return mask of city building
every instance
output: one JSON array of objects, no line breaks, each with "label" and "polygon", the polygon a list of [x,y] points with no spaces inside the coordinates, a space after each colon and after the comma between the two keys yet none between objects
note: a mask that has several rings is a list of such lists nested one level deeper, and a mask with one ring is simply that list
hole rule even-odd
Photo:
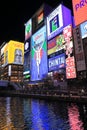
[{"label": "city building", "polygon": [[[39,61],[38,57],[40,54],[39,48],[41,51],[41,49],[43,45],[39,43],[42,42],[43,41],[40,41],[45,39],[46,41],[46,17],[52,9],[52,7],[51,7],[47,4],[42,4],[42,5],[35,13],[25,24],[25,35],[24,50],[24,73],[23,71],[24,78],[24,82],[29,84],[29,83],[33,81],[33,84],[36,80],[37,82],[41,80],[42,80],[39,74],[41,73],[39,73],[39,69],[38,67],[38,72],[36,72],[37,70],[37,65],[38,63],[39,66],[40,62],[39,64],[40,60]],[[40,33],[42,32],[41,36],[42,35],[43,35],[42,38],[44,37],[44,39],[40,39]],[[33,61],[34,59],[35,57],[37,59],[37,64],[36,63],[36,59],[35,61]],[[47,60],[46,62],[46,71],[47,69]],[[47,48],[47,46],[45,42],[46,50]],[[39,39],[39,42],[38,40],[34,40],[34,39]],[[46,56],[44,60],[46,60],[47,57]],[[45,56],[47,51],[47,50],[45,52]],[[32,67],[35,66],[36,66],[36,68]],[[32,58],[30,57],[33,57],[34,55],[34,58]],[[36,44],[38,45],[36,46],[35,44]],[[38,43],[34,43],[37,42],[38,42]],[[44,73],[43,75],[45,75]],[[38,34],[35,34],[36,33]],[[36,37],[37,35],[37,38]]]},{"label": "city building", "polygon": [[[76,78],[76,70],[74,54],[73,49],[73,37],[72,39],[73,34],[72,31],[74,23],[73,22],[73,17],[70,9],[61,4],[54,9],[50,8],[50,10],[48,11],[49,8],[42,8],[45,6],[41,6],[41,7],[29,20],[25,25],[25,42],[24,61],[24,67],[26,71],[24,71],[24,77],[28,77],[28,81],[30,85],[30,82],[34,82],[38,83],[40,81],[45,81],[43,80],[50,77],[50,81],[53,81],[57,86],[61,84],[63,86],[67,87],[67,80],[72,78]],[[48,12],[46,15],[44,9]],[[25,76],[25,74],[27,75],[28,73],[28,76]],[[71,61],[72,63],[72,68],[71,65]]]},{"label": "city building", "polygon": [[1,66],[1,70],[0,72],[1,76],[1,80],[6,80],[19,83],[22,82],[23,82],[23,71],[24,55],[24,43],[16,41],[10,40],[9,42],[5,43],[2,44],[0,48],[0,50],[1,54],[0,52],[1,57],[0,55]]}]

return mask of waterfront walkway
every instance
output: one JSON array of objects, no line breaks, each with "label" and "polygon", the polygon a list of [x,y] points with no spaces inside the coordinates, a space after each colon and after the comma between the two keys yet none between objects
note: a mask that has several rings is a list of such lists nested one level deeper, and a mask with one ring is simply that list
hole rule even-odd
[{"label": "waterfront walkway", "polygon": [[18,90],[20,91],[16,90],[9,90],[5,91],[3,90],[1,91],[0,89],[0,96],[8,96],[23,97],[21,98],[25,97],[28,98],[43,99],[50,100],[65,101],[76,102],[87,103],[87,92],[83,91],[82,92],[76,91],[59,90],[54,90],[56,91],[51,90],[47,91],[47,90],[42,91],[40,90],[36,91],[32,90],[34,91],[30,90]]}]

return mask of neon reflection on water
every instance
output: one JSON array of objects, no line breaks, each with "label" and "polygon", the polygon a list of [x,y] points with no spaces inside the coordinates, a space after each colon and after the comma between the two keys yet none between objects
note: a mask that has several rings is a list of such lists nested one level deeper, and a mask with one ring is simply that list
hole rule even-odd
[{"label": "neon reflection on water", "polygon": [[[62,117],[60,117],[59,113],[56,117],[55,113],[55,109],[54,111],[53,106],[44,104],[45,103],[37,101],[33,100],[35,101],[32,100],[31,106],[32,118],[32,130],[63,130],[67,129],[68,130],[69,126],[66,121],[66,117],[64,120]],[[67,125],[64,125],[65,124]]]},{"label": "neon reflection on water", "polygon": [[11,130],[11,124],[12,126],[11,122],[12,124],[11,120],[11,116],[10,112],[11,114],[10,109],[10,97],[7,97],[6,100],[6,124],[7,122],[6,127],[7,128],[10,130]]},{"label": "neon reflection on water", "polygon": [[71,106],[69,106],[68,111],[69,121],[71,129],[69,130],[84,130],[83,126],[83,122],[81,120],[79,116],[80,116],[78,108],[75,104]]}]

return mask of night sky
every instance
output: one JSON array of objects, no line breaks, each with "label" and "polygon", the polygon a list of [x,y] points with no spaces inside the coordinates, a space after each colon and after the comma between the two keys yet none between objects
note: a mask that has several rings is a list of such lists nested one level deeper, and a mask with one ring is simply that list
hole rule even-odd
[{"label": "night sky", "polygon": [[25,29],[24,25],[33,15],[40,7],[44,2],[48,4],[54,8],[61,3],[62,3],[69,8],[73,9],[72,8],[72,0],[62,0],[64,1],[58,0],[31,0],[32,1],[28,0],[11,0],[13,1],[9,0],[3,0],[2,2],[1,0],[0,7],[0,45],[4,42],[9,42],[7,41],[13,40],[21,42],[24,42]]}]

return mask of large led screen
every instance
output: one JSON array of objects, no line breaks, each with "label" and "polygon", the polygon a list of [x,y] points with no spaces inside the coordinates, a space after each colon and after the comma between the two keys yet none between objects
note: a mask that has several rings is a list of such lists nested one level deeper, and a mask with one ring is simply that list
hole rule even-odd
[{"label": "large led screen", "polygon": [[31,39],[31,81],[40,80],[44,78],[44,76],[46,76],[48,72],[47,61],[47,49],[46,34],[46,26],[43,27],[34,34]]},{"label": "large led screen", "polygon": [[72,0],[73,8],[74,15],[75,23],[76,26],[87,20],[87,13],[86,15],[87,7],[87,1],[85,0]]},{"label": "large led screen", "polygon": [[87,37],[87,21],[85,22],[80,25],[82,38],[83,39]]},{"label": "large led screen", "polygon": [[65,53],[59,55],[48,59],[48,67],[49,69],[47,70],[51,71],[58,70],[64,68],[65,68],[66,64],[65,63]]},{"label": "large led screen", "polygon": [[26,41],[29,37],[30,39],[30,37],[32,33],[32,20],[30,19],[25,25],[25,39]]},{"label": "large led screen", "polygon": [[71,11],[67,8],[64,6],[60,4],[60,5],[49,14],[47,18],[47,36],[48,40],[49,40],[55,36],[63,31],[63,27],[68,26],[66,25],[71,24],[72,19],[71,21]]}]

